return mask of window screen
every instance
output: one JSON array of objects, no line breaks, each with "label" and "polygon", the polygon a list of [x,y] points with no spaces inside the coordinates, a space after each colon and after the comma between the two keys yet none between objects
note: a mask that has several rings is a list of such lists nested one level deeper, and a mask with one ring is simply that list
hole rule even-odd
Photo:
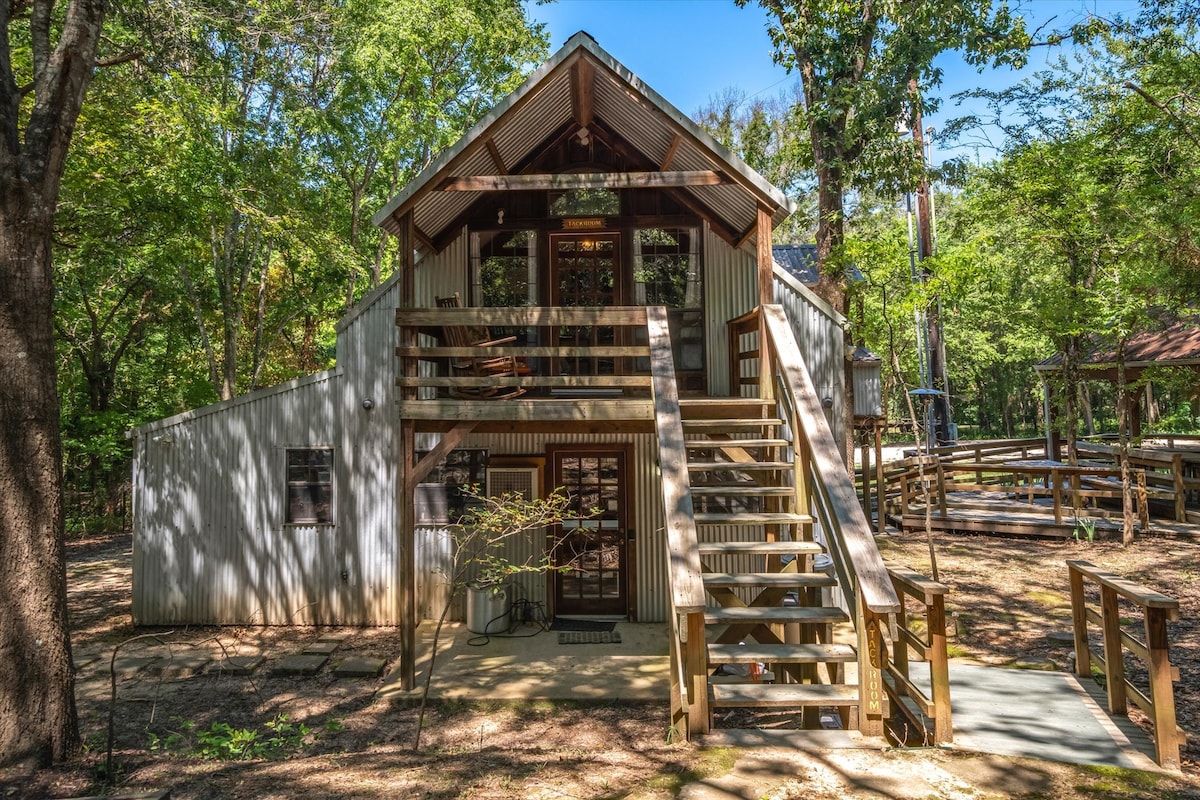
[{"label": "window screen", "polygon": [[287,450],[286,459],[287,481],[287,497],[286,522],[290,524],[333,524],[332,498],[333,488],[332,476],[333,450],[329,448],[296,448]]}]

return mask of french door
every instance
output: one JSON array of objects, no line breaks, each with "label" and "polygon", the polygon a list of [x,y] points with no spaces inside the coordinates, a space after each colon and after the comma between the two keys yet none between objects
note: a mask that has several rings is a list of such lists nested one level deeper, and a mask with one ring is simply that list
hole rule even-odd
[{"label": "french door", "polygon": [[554,575],[554,614],[583,615],[628,615],[629,609],[630,554],[629,549],[629,509],[626,475],[628,454],[625,449],[562,449],[550,450],[553,486],[563,488],[571,499],[571,509],[557,530],[556,566],[563,568]]},{"label": "french door", "polygon": [[[551,264],[551,305],[558,307],[604,307],[617,305],[621,282],[619,233],[554,235],[550,236]],[[563,326],[558,329],[556,347],[590,347],[616,344],[616,334],[613,326]],[[617,373],[615,361],[612,357],[589,357],[576,355],[558,357],[554,368],[556,374],[573,375],[603,375]]]}]

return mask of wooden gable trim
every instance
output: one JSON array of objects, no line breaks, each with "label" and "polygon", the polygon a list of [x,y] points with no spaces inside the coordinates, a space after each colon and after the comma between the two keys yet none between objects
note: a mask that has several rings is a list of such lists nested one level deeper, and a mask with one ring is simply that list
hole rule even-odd
[{"label": "wooden gable trim", "polygon": [[594,108],[594,71],[591,61],[585,58],[580,58],[574,62],[571,68],[571,97],[573,118],[579,127],[584,128],[590,126],[593,120]]},{"label": "wooden gable trim", "polygon": [[509,171],[492,137],[489,137],[484,140],[484,144],[489,153],[498,173],[502,175],[507,175]]},{"label": "wooden gable trim", "polygon": [[719,185],[732,183],[732,179],[723,173],[710,170],[659,172],[654,171],[547,174],[543,173],[512,175],[479,175],[448,178],[439,185],[437,190],[448,192],[463,191],[472,192],[640,188],[658,188]]}]

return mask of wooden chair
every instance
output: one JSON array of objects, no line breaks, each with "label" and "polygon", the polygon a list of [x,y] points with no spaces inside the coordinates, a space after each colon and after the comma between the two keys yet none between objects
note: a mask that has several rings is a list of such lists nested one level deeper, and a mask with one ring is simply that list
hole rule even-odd
[{"label": "wooden chair", "polygon": [[[488,356],[471,356],[465,355],[452,358],[450,364],[452,374],[473,377],[514,377],[531,374],[531,370],[527,361],[512,355]],[[486,326],[447,325],[442,327],[445,344],[454,347],[490,347],[510,344],[516,341],[516,336],[494,338]],[[506,399],[520,396],[528,391],[523,387],[515,386],[499,386],[495,387],[463,387],[450,389],[450,396],[461,399]],[[460,293],[455,292],[451,297],[435,297],[437,306],[443,308],[462,308]]]}]

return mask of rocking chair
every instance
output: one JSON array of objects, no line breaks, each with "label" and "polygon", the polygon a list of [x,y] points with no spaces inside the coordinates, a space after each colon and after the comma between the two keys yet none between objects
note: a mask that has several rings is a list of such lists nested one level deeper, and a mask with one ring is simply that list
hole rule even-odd
[{"label": "rocking chair", "polygon": [[[487,356],[464,356],[451,358],[450,365],[452,375],[475,377],[515,377],[532,374],[527,360],[511,355]],[[448,325],[442,327],[446,344],[453,347],[490,347],[514,343],[517,337],[492,338],[490,330],[484,326]],[[515,398],[527,392],[526,388],[518,386],[498,386],[494,387],[459,387],[450,389],[450,396],[461,399],[504,399]],[[439,308],[462,308],[461,295],[456,291],[452,296],[435,298]]]}]

